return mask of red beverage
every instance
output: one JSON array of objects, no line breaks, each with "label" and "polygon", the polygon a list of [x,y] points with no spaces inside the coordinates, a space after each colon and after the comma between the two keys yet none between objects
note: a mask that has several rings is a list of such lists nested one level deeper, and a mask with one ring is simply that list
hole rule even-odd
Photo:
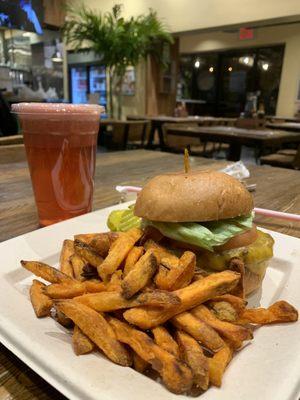
[{"label": "red beverage", "polygon": [[92,105],[50,104],[38,103],[22,103],[13,105],[13,111],[18,113],[20,118],[26,151],[40,223],[43,226],[77,216],[91,211],[92,206],[97,138],[99,126],[101,107]]}]

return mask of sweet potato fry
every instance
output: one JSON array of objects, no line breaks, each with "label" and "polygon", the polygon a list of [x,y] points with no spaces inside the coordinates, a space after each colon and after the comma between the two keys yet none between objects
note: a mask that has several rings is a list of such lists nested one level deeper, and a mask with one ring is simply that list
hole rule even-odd
[{"label": "sweet potato fry", "polygon": [[141,358],[137,353],[133,352],[133,366],[136,371],[142,373],[144,373],[149,366],[149,363]]},{"label": "sweet potato fry", "polygon": [[209,369],[208,358],[204,355],[201,347],[195,339],[186,333],[182,331],[177,331],[175,336],[179,346],[182,355],[184,360],[191,369],[193,374],[193,382],[196,387],[203,390],[207,390],[209,385]]},{"label": "sweet potato fry", "polygon": [[62,249],[60,255],[60,270],[67,275],[73,278],[74,277],[74,273],[72,264],[70,260],[70,258],[74,253],[74,242],[71,240],[66,239],[63,243]]},{"label": "sweet potato fry", "polygon": [[198,319],[189,312],[184,312],[175,316],[171,320],[172,324],[180,330],[182,330],[186,332],[195,339],[203,344],[203,346],[212,351],[215,352],[221,349],[225,344],[225,343],[218,333],[212,328],[209,325]]},{"label": "sweet potato fry", "polygon": [[147,250],[146,252],[138,261],[128,274],[123,280],[121,284],[123,296],[128,299],[132,297],[135,294],[146,286],[156,271],[157,267],[157,259],[152,250]]},{"label": "sweet potato fry", "polygon": [[142,307],[135,309],[125,311],[124,318],[130,323],[138,326],[143,329],[149,329],[162,324],[175,315],[194,307],[218,295],[226,293],[234,288],[238,283],[240,276],[238,273],[231,271],[222,271],[224,272],[215,273],[195,282],[184,288],[173,292],[180,298],[181,302],[179,306],[161,310],[153,309]]},{"label": "sweet potato fry", "polygon": [[80,282],[74,281],[74,282],[58,284],[54,284],[44,287],[45,294],[51,298],[56,299],[70,299],[77,296],[80,296],[86,293],[94,293],[101,292],[106,290],[106,286],[101,282],[96,282],[90,281]]},{"label": "sweet potato fry", "polygon": [[76,239],[74,243],[74,245],[75,253],[85,260],[91,265],[96,268],[103,262],[103,258],[89,245]]},{"label": "sweet potato fry", "polygon": [[237,315],[241,315],[244,311],[246,307],[247,303],[247,301],[246,300],[231,294],[225,294],[223,295],[214,297],[214,298],[208,301],[208,304],[211,306],[219,302],[225,302],[230,304],[235,310],[237,314]]},{"label": "sweet potato fry", "polygon": [[238,319],[238,315],[235,309],[229,302],[220,301],[218,302],[210,302],[206,303],[210,308],[213,312],[217,318],[223,321],[231,322],[235,323]]},{"label": "sweet potato fry", "polygon": [[74,254],[70,257],[70,261],[72,265],[74,274],[74,278],[79,281],[84,281],[85,279],[83,275],[82,274],[84,270],[84,268],[87,263],[85,260],[76,254]]},{"label": "sweet potato fry", "polygon": [[56,311],[54,318],[59,324],[66,328],[72,328],[74,325],[73,321],[69,318],[62,312],[60,311],[55,307]]},{"label": "sweet potato fry", "polygon": [[109,292],[105,291],[101,293],[91,293],[76,297],[75,300],[90,307],[99,312],[109,312],[121,309],[135,307],[143,305],[161,306],[165,306],[169,307],[178,304],[179,300],[177,296],[172,293],[163,292],[155,293],[155,291],[143,293],[131,299],[125,299],[120,292],[113,291]]},{"label": "sweet potato fry", "polygon": [[113,330],[102,315],[88,307],[73,300],[56,301],[56,307],[74,322],[90,340],[96,344],[106,355],[109,359],[118,364],[125,366],[130,366],[132,362],[129,352],[125,348],[116,338],[116,336]]},{"label": "sweet potato fry", "polygon": [[190,369],[183,363],[177,359],[170,353],[154,343],[152,339],[145,333],[136,329],[132,328],[129,324],[122,322],[115,318],[109,317],[108,321],[113,328],[117,337],[120,341],[129,345],[141,358],[150,363],[153,369],[159,372],[165,385],[167,386],[170,391],[180,394],[188,391],[191,387],[193,378]]},{"label": "sweet potato fry", "polygon": [[246,309],[241,316],[240,320],[237,322],[243,324],[250,323],[262,325],[276,323],[293,322],[298,320],[298,311],[291,305],[285,301],[276,302],[268,308]]},{"label": "sweet potato fry", "polygon": [[140,293],[137,297],[137,298],[140,303],[140,305],[144,304],[145,305],[156,307],[172,307],[180,304],[180,300],[178,296],[173,292],[164,291],[160,290],[150,290],[152,291],[148,291]]},{"label": "sweet potato fry", "polygon": [[38,318],[48,316],[50,315],[50,311],[52,307],[53,303],[51,299],[46,295],[44,293],[44,288],[47,286],[41,282],[37,280],[33,280],[33,282],[30,289],[30,299],[34,310],[36,315]]},{"label": "sweet potato fry", "polygon": [[149,238],[144,245],[145,250],[153,250],[158,260],[158,263],[161,263],[162,259],[166,259],[171,263],[169,264],[174,264],[178,263],[178,257],[177,257],[166,249],[166,248],[160,245],[154,241],[150,239]]},{"label": "sweet potato fry", "polygon": [[159,346],[165,350],[172,354],[177,358],[180,358],[180,354],[178,345],[166,328],[162,326],[155,327],[157,328],[152,329],[152,331],[154,338],[154,342]]},{"label": "sweet potato fry", "polygon": [[222,383],[222,379],[226,368],[230,361],[231,361],[233,353],[232,349],[228,346],[226,344],[226,346],[219,350],[213,357],[208,359],[209,365],[209,381],[215,386],[220,387]]},{"label": "sweet potato fry", "polygon": [[[163,258],[161,262],[160,271],[155,280],[158,288],[166,290],[173,291],[182,288],[186,286],[191,282],[194,275],[195,268],[196,264],[196,258],[195,254],[189,251],[186,251],[177,262],[170,266],[169,259]],[[168,267],[166,271],[166,266]]]},{"label": "sweet potato fry", "polygon": [[69,281],[74,281],[71,277],[65,274],[59,270],[41,262],[31,261],[23,261],[22,259],[21,263],[22,267],[23,267],[34,274],[35,275],[51,283],[61,283]]},{"label": "sweet potato fry", "polygon": [[107,284],[107,291],[115,291],[122,292],[122,286],[121,288],[122,279],[122,270],[116,270],[112,275],[110,280]]},{"label": "sweet potato fry", "polygon": [[127,255],[123,272],[124,277],[128,276],[127,275],[134,266],[139,259],[143,254],[144,252],[144,248],[141,246],[134,246]]},{"label": "sweet potato fry", "polygon": [[118,269],[121,264],[125,259],[130,251],[141,236],[142,232],[141,230],[136,228],[131,228],[128,232],[124,233],[118,237],[113,246],[111,247],[107,256],[101,265],[97,268],[99,275],[104,282],[108,281],[110,276]]},{"label": "sweet potato fry", "polygon": [[252,339],[253,335],[251,330],[245,327],[236,325],[228,322],[219,320],[208,308],[203,305],[199,305],[191,310],[192,314],[197,318],[198,318],[209,325],[231,342],[235,349],[241,347],[243,341]]},{"label": "sweet potato fry", "polygon": [[94,349],[94,344],[81,330],[77,325],[75,325],[72,337],[72,341],[73,349],[76,355],[81,355],[89,353],[93,351]]}]

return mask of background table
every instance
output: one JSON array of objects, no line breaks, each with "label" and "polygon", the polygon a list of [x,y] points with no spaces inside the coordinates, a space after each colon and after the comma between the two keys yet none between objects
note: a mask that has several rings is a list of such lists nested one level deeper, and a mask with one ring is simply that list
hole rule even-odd
[{"label": "background table", "polygon": [[278,130],[264,129],[256,130],[224,126],[206,127],[186,127],[178,125],[168,129],[166,134],[191,137],[196,137],[203,141],[220,142],[229,144],[228,160],[236,161],[240,160],[242,144],[255,148],[259,154],[260,154],[265,147],[276,147],[280,148],[281,145],[285,143],[295,143],[300,142],[300,132],[290,132]]},{"label": "background table", "polygon": [[300,122],[273,122],[271,123],[266,123],[266,127],[268,127],[272,129],[277,129],[294,132],[300,132]]},{"label": "background table", "polygon": [[[118,184],[142,185],[151,177],[165,171],[177,171],[183,169],[183,161],[182,156],[159,152],[152,152],[144,150],[131,151],[101,154],[97,154],[96,182],[94,200],[94,208],[96,209],[118,203],[121,197],[113,188]],[[31,186],[29,172],[25,162],[0,165],[0,240],[2,241],[38,228],[38,221]],[[296,213],[300,213],[300,172],[262,166],[251,166],[251,177],[248,182],[257,184],[257,189],[254,195],[256,206]],[[66,399],[0,344],[0,400],[61,400]],[[300,223],[287,222],[260,217],[255,220],[261,226],[295,236],[300,237]],[[227,162],[191,157],[191,167],[210,168],[219,169],[228,164]]]}]

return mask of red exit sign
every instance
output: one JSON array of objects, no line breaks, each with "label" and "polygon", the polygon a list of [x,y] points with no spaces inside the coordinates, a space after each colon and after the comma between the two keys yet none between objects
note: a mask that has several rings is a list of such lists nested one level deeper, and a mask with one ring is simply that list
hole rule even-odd
[{"label": "red exit sign", "polygon": [[242,40],[249,40],[254,39],[254,30],[251,28],[240,28],[239,31],[239,39]]}]

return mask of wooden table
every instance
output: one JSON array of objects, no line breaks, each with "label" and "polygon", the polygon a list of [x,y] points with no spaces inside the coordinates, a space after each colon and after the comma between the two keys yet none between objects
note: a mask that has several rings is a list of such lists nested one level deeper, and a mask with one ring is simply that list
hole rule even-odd
[{"label": "wooden table", "polygon": [[300,122],[273,122],[271,123],[266,123],[266,127],[273,129],[277,129],[282,130],[294,132],[300,132]]},{"label": "wooden table", "polygon": [[182,127],[179,125],[168,129],[168,133],[174,135],[192,137],[196,137],[204,141],[228,143],[230,146],[227,160],[236,161],[240,160],[242,144],[255,148],[260,155],[263,148],[268,147],[280,148],[283,143],[300,143],[300,133],[266,129],[260,130],[247,129],[232,127],[221,126],[211,127]]},{"label": "wooden table", "polygon": [[[182,169],[183,165],[182,156],[160,152],[152,152],[144,150],[98,154],[95,182],[94,208],[96,209],[118,203],[121,197],[114,189],[117,184],[124,184],[142,185],[151,177],[165,171],[176,171]],[[38,221],[31,186],[29,172],[25,162],[0,165],[0,240],[5,240],[38,228]],[[248,182],[257,184],[257,189],[254,194],[255,202],[258,207],[265,207],[276,210],[300,213],[300,171],[279,169],[266,166],[250,166],[251,176]],[[0,400],[64,400],[65,398],[19,360],[9,351],[0,345]],[[259,217],[255,220],[261,226],[291,235],[300,237],[300,223],[287,222]],[[191,167],[220,169],[225,166],[228,162],[191,157]]]},{"label": "wooden table", "polygon": [[219,118],[207,116],[199,116],[177,117],[160,115],[156,116],[137,116],[129,115],[126,119],[131,120],[148,119],[151,123],[150,133],[149,135],[147,147],[148,149],[152,149],[154,147],[153,144],[155,132],[157,131],[159,138],[159,146],[161,149],[165,149],[165,144],[163,130],[163,125],[167,123],[180,124],[193,124],[201,126],[206,124],[211,125],[221,125],[234,124],[236,120],[235,118]]}]

